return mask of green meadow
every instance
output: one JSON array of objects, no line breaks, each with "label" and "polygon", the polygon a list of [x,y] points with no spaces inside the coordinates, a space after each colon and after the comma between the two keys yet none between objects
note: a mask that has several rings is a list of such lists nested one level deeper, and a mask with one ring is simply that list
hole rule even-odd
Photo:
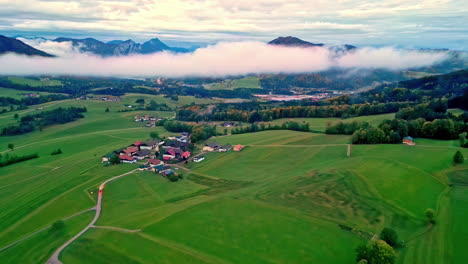
[{"label": "green meadow", "polygon": [[227,79],[221,82],[206,84],[204,85],[205,89],[212,90],[233,90],[239,88],[260,88],[260,85],[259,78],[254,76],[243,77],[245,78],[235,79]]},{"label": "green meadow", "polygon": [[44,86],[58,86],[62,85],[61,81],[57,80],[50,79],[48,80],[39,80],[30,78],[18,77],[7,77],[9,78],[7,79],[16,84],[28,85],[33,87]]},{"label": "green meadow", "polygon": [[[177,171],[185,176],[179,182],[171,182],[154,173],[139,171],[109,183],[105,188],[101,216],[96,225],[63,251],[60,258],[63,263],[348,263],[355,263],[355,247],[379,233],[385,227],[392,227],[406,243],[405,248],[398,250],[398,263],[465,263],[468,256],[464,246],[467,234],[468,165],[453,166],[452,158],[455,151],[460,149],[467,158],[468,150],[459,148],[456,141],[416,139],[416,146],[396,145],[351,145],[351,157],[347,156],[349,136],[289,131],[265,131],[254,133],[219,137],[214,140],[224,144],[246,144],[242,152],[207,153],[204,162],[190,163]],[[43,105],[45,110],[68,106],[87,106],[85,118],[70,123],[48,127],[25,135],[0,138],[0,151],[2,155],[14,153],[18,155],[38,153],[40,158],[0,168],[0,263],[44,263],[54,250],[89,223],[95,211],[84,212],[95,206],[97,187],[105,180],[134,169],[138,166],[125,164],[105,167],[100,162],[102,155],[148,137],[150,131],[157,131],[163,136],[169,133],[162,128],[146,128],[132,120],[134,115],[150,114],[162,117],[173,117],[173,112],[139,111],[117,112],[140,97],[174,106],[204,101],[191,97],[179,97],[179,101],[157,96],[126,95],[120,103],[89,100],[66,100]],[[327,123],[336,119],[300,119],[323,131]],[[423,214],[428,207],[436,211],[436,225],[429,225]],[[354,119],[376,123],[393,116],[389,114]],[[61,233],[51,232],[49,226],[59,220],[64,220],[65,228]],[[0,127],[14,122],[13,113],[0,114]],[[27,109],[17,112],[19,116],[41,110]],[[50,156],[59,147],[64,154]],[[9,143],[16,145],[13,151],[6,149]]]}]

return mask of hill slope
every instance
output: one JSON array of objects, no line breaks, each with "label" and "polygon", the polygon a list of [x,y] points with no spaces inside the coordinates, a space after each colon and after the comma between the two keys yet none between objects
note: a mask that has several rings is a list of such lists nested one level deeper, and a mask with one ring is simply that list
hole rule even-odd
[{"label": "hill slope", "polygon": [[8,53],[9,52],[26,55],[31,55],[47,57],[55,57],[52,55],[32,47],[19,40],[1,35],[0,36],[0,54]]}]

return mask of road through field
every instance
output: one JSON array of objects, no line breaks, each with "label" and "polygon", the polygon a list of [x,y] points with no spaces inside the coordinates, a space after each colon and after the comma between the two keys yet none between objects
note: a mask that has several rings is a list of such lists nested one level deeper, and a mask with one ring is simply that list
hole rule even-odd
[{"label": "road through field", "polygon": [[112,181],[130,174],[136,171],[138,169],[136,169],[129,172],[116,176],[105,181],[100,185],[98,194],[98,198],[96,206],[96,213],[93,219],[92,220],[86,227],[56,250],[46,263],[49,264],[59,264],[63,263],[59,260],[59,256],[62,251],[73,242],[83,234],[91,228],[95,226],[93,225],[96,223],[100,216],[101,211],[103,190],[106,184]]}]

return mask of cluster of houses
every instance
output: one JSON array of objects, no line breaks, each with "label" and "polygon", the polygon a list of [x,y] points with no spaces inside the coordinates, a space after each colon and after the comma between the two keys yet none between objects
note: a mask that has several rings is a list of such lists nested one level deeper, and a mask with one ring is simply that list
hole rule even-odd
[{"label": "cluster of houses", "polygon": [[190,133],[183,133],[180,135],[168,137],[166,140],[158,140],[138,141],[125,148],[114,151],[102,157],[102,163],[110,163],[112,156],[117,156],[121,163],[139,163],[145,166],[146,169],[162,174],[163,176],[167,176],[175,172],[165,163],[174,163],[186,161],[190,158],[191,154],[190,149],[191,142],[190,141]]},{"label": "cluster of houses", "polygon": [[233,146],[229,144],[223,145],[215,141],[216,142],[211,142],[206,144],[203,148],[202,150],[206,152],[226,152],[232,150],[236,151],[240,151],[245,147],[242,145],[237,145]]},{"label": "cluster of houses", "polygon": [[154,127],[156,126],[156,122],[162,120],[162,118],[158,118],[153,116],[147,115],[142,116],[138,115],[137,115],[135,116],[134,117],[134,121],[137,122],[146,122],[145,126],[148,127]]}]

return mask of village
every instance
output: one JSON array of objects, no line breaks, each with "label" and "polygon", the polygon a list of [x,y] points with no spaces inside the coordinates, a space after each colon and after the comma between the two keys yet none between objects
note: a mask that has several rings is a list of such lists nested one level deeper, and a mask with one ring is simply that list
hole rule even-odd
[{"label": "village", "polygon": [[172,181],[176,181],[182,178],[181,174],[176,172],[181,164],[187,164],[191,161],[197,163],[202,162],[205,158],[204,153],[211,152],[241,151],[244,147],[243,145],[237,145],[233,146],[229,144],[223,145],[216,142],[210,142],[205,144],[199,154],[194,156],[191,154],[198,148],[191,142],[189,133],[184,132],[179,135],[175,135],[162,139],[152,139],[145,141],[137,141],[127,147],[110,152],[102,157],[102,163],[108,165],[121,163],[140,164],[140,169],[150,171],[160,175],[166,177]]}]

